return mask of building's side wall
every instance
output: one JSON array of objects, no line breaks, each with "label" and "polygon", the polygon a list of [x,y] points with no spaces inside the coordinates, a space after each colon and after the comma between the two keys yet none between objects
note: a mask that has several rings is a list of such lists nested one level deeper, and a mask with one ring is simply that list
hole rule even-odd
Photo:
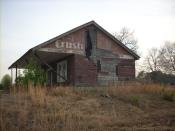
[{"label": "building's side wall", "polygon": [[96,56],[96,60],[100,60],[101,62],[101,70],[98,74],[98,83],[103,84],[108,84],[113,82],[117,80],[124,80],[131,79],[135,78],[135,61],[133,57],[124,49],[118,45],[111,39],[108,37],[102,32],[98,30],[96,32],[96,46],[93,47],[96,48],[95,54],[92,54]]},{"label": "building's side wall", "polygon": [[118,80],[118,79],[115,72],[116,69],[115,68],[118,62],[117,56],[114,54],[108,51],[101,49],[97,49],[96,52],[96,58],[97,62],[99,60],[101,65],[101,69],[98,73],[98,84],[102,85],[106,85],[115,81]]},{"label": "building's side wall", "polygon": [[117,68],[118,72],[118,76],[119,80],[130,80],[135,78],[135,60],[129,59],[120,59],[118,65],[117,64],[118,70]]},{"label": "building's side wall", "polygon": [[[67,48],[66,45],[64,50],[61,51],[70,52],[76,54],[71,57],[67,58],[68,62],[68,79],[67,83],[75,85],[97,85],[95,84],[105,85],[109,84],[118,80],[122,80],[131,79],[135,77],[135,61],[132,55],[129,54],[125,49],[120,46],[110,38],[107,36],[101,31],[92,26],[82,29],[62,38],[59,40],[60,42],[77,43],[81,44],[83,48],[82,49],[82,53],[78,53],[80,48],[77,49],[72,46]],[[85,46],[87,41],[86,38],[86,31],[89,31],[92,44],[92,46],[91,55],[89,59],[85,56]],[[56,42],[55,42],[48,45],[44,48],[59,48],[56,46]],[[97,61],[100,60],[101,68],[101,69],[98,73],[97,71]],[[56,75],[54,72],[54,81],[56,84]],[[53,66],[57,65],[55,63]],[[72,47],[73,49],[70,48]]]}]

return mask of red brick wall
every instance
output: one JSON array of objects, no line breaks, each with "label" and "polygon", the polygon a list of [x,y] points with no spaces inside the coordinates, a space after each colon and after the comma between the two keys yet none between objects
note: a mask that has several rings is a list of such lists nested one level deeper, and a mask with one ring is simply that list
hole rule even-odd
[{"label": "red brick wall", "polygon": [[74,55],[74,70],[75,68],[74,73],[74,84],[77,85],[96,85],[97,81],[97,69],[95,64],[90,60],[89,60],[84,56],[78,55]]},{"label": "red brick wall", "polygon": [[128,77],[126,76],[130,77],[134,77],[135,75],[135,70],[133,66],[119,66],[118,68],[118,72],[119,76],[124,77]]},{"label": "red brick wall", "polygon": [[74,62],[74,55],[73,55],[67,59],[68,65],[67,64],[67,69],[68,77],[67,75],[68,79],[67,83],[71,85],[74,85],[74,71],[75,67]]},{"label": "red brick wall", "polygon": [[127,78],[131,79],[135,78],[135,61],[134,60],[124,59],[126,60],[122,59],[121,59],[118,65],[118,73],[119,79],[123,79]]}]

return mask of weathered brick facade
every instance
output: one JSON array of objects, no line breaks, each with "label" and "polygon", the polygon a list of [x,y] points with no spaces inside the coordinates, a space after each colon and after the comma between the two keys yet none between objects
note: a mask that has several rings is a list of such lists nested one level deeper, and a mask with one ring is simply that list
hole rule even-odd
[{"label": "weathered brick facade", "polygon": [[134,60],[126,59],[121,59],[117,66],[118,68],[118,74],[119,80],[126,80],[135,78],[135,61]]},{"label": "weathered brick facade", "polygon": [[[140,57],[125,46],[100,26],[96,22],[92,21],[76,28],[50,40],[43,43],[33,48],[32,47],[33,52],[38,53],[39,57],[45,61],[44,63],[40,62],[45,68],[48,73],[48,79],[49,83],[54,84],[64,83],[72,85],[98,85],[96,84],[104,85],[121,80],[135,79],[135,61]],[[17,62],[11,65],[13,66],[16,64],[25,63],[26,57],[26,53],[24,58],[22,55],[21,60],[23,62]],[[53,55],[56,53],[58,55]]]},{"label": "weathered brick facade", "polygon": [[97,83],[97,69],[96,65],[92,60],[88,60],[86,57],[79,55],[75,55],[74,58],[74,63],[75,61],[74,65],[75,65],[74,71],[75,75],[74,73],[74,79],[73,77],[75,85],[96,85]]},{"label": "weathered brick facade", "polygon": [[[67,78],[66,84],[73,85],[96,85],[97,83],[97,70],[96,66],[93,62],[89,60],[85,57],[81,55],[71,55],[67,57],[58,61],[49,64],[56,70],[56,64],[64,60],[66,60],[68,63],[67,71],[68,75],[68,80]],[[57,74],[52,72],[53,78],[52,80],[53,84],[58,84],[56,78],[57,78]],[[50,80],[50,77],[49,78]]]}]

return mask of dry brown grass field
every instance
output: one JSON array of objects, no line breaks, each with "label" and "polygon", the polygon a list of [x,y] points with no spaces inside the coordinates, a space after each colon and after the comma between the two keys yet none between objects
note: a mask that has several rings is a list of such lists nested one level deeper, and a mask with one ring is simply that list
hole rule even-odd
[{"label": "dry brown grass field", "polygon": [[142,131],[152,131],[154,130],[159,131],[164,130],[171,131],[175,130],[175,97],[175,87],[155,84],[126,83],[121,83],[114,86],[104,87],[54,87],[50,88],[42,87],[29,87],[28,89],[20,88],[14,88],[9,92],[0,92],[0,130],[3,131],[114,131],[118,130],[125,131],[131,131],[135,130]]}]

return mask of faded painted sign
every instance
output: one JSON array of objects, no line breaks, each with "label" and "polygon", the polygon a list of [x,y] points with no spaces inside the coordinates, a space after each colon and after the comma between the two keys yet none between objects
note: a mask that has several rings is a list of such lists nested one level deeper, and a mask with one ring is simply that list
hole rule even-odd
[{"label": "faded painted sign", "polygon": [[64,53],[79,54],[84,55],[84,47],[82,43],[76,42],[61,41],[57,40],[59,41],[57,41],[54,43],[56,48],[43,48],[39,49],[40,51],[51,52]]},{"label": "faded painted sign", "polygon": [[56,48],[60,48],[73,49],[77,49],[75,50],[79,49],[77,50],[83,50],[83,44],[82,44],[78,42],[74,42],[60,41],[59,40],[55,42],[55,43]]}]

